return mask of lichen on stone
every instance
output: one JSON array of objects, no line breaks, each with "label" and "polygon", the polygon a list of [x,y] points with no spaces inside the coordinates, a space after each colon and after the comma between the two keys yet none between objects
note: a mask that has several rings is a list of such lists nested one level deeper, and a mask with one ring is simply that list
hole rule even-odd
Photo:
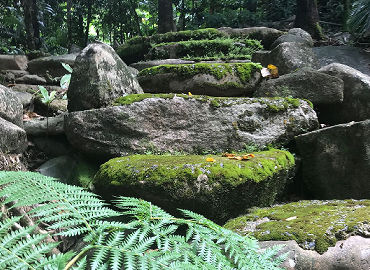
[{"label": "lichen on stone", "polygon": [[[345,239],[352,235],[361,235],[365,237],[370,237],[370,200],[334,200],[330,201],[302,201],[281,205],[277,205],[270,208],[256,208],[251,210],[249,214],[229,221],[224,226],[243,235],[252,235],[261,241],[280,240],[295,240],[302,248],[309,249],[313,249],[322,254],[330,247],[335,245],[336,241]],[[265,220],[265,222],[258,224],[253,230],[249,230],[249,225],[260,220]]]}]

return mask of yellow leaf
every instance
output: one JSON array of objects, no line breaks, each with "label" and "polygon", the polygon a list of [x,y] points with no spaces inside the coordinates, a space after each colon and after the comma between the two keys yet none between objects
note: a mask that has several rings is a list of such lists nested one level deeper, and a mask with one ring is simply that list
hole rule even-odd
[{"label": "yellow leaf", "polygon": [[215,159],[211,158],[206,158],[206,162],[215,162]]},{"label": "yellow leaf", "polygon": [[192,93],[190,92],[187,93],[189,94],[187,95],[192,96]]},{"label": "yellow leaf", "polygon": [[278,69],[275,65],[269,64],[268,67],[267,67],[271,74],[272,79],[273,78],[275,78],[279,77]]}]

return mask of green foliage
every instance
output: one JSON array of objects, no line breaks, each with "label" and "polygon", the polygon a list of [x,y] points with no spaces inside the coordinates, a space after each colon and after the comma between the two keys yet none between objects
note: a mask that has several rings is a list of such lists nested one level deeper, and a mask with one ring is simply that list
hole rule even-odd
[{"label": "green foliage", "polygon": [[152,46],[148,43],[146,42],[142,42],[144,43],[135,44],[127,43],[119,47],[116,51],[117,53],[120,57],[127,65],[138,62],[144,60],[146,54],[148,53]]},{"label": "green foliage", "polygon": [[263,15],[262,15],[264,20],[269,21],[279,21],[287,18],[295,14],[296,0],[276,0],[272,1],[268,0],[260,0],[262,1],[258,1],[258,8]]},{"label": "green foliage", "polygon": [[369,35],[370,29],[370,0],[357,0],[353,5],[352,13],[349,20],[349,26],[353,32],[357,33],[360,35],[365,35],[365,34]]},{"label": "green foliage", "polygon": [[52,91],[49,95],[49,93],[46,88],[42,86],[38,86],[41,94],[41,100],[44,104],[48,105],[55,99],[56,91]]},{"label": "green foliage", "polygon": [[[109,209],[97,196],[78,187],[66,185],[46,176],[28,172],[0,172],[1,197],[5,197],[4,205],[14,201],[14,207],[31,206],[35,207],[29,214],[35,218],[36,224],[42,223],[46,225],[49,235],[35,233],[32,227],[14,231],[11,226],[19,219],[3,220],[0,224],[0,269],[73,269],[123,269],[189,269],[282,269],[278,267],[285,257],[281,256],[276,259],[277,248],[259,253],[256,239],[240,236],[211,222],[202,216],[186,210],[181,211],[186,218],[176,218],[148,202],[138,199],[120,197],[114,202],[119,211]],[[67,236],[81,236],[86,244],[78,254],[70,253],[53,256],[48,255],[54,246],[40,241],[46,236],[56,235],[53,231],[58,231],[58,235]],[[130,217],[131,221],[127,223],[111,220],[122,215]],[[185,234],[180,233],[179,227],[187,229]],[[87,256],[88,252],[92,252],[93,256]]]},{"label": "green foliage", "polygon": [[73,71],[72,67],[69,65],[65,63],[62,63],[62,65],[69,73],[70,74],[66,74],[61,78],[60,83],[60,85],[62,89],[68,89],[70,82],[71,78],[71,74]]}]

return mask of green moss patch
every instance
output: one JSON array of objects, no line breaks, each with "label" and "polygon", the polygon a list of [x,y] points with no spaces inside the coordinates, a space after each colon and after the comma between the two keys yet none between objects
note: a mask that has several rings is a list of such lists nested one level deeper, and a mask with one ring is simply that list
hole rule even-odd
[{"label": "green moss patch", "polygon": [[[155,155],[136,155],[117,158],[111,160],[101,166],[94,179],[97,189],[110,187],[112,192],[116,195],[129,195],[150,198],[157,196],[170,201],[177,207],[182,208],[190,207],[189,209],[198,210],[210,217],[224,221],[228,218],[239,214],[246,209],[246,206],[259,205],[268,205],[274,202],[278,194],[283,190],[289,174],[293,169],[295,164],[294,158],[289,152],[275,149],[254,153],[255,157],[245,161],[233,160],[217,155],[204,156],[200,155],[177,156]],[[166,204],[159,201],[160,205]],[[169,208],[168,204],[163,206]]]},{"label": "green moss patch", "polygon": [[199,63],[195,64],[169,65],[162,65],[150,68],[144,69],[137,76],[154,76],[158,74],[174,73],[185,78],[193,77],[198,74],[208,74],[213,76],[217,79],[220,80],[226,76],[233,73],[237,75],[242,83],[247,83],[253,74],[261,70],[262,66],[256,63],[224,63],[220,64],[212,63]]},{"label": "green moss patch", "polygon": [[298,108],[301,104],[302,100],[291,98],[282,98],[278,97],[268,98],[262,98],[226,97],[215,97],[200,95],[191,95],[191,96],[183,94],[154,94],[147,93],[143,94],[132,94],[117,98],[113,103],[114,106],[121,106],[130,105],[134,103],[142,101],[146,99],[151,98],[172,99],[176,97],[179,97],[190,100],[195,100],[209,104],[213,108],[227,107],[244,103],[260,103],[266,106],[269,111],[273,113],[276,113],[288,110],[290,108]]},{"label": "green moss patch", "polygon": [[[358,201],[354,200],[332,201],[302,201],[283,205],[279,205],[269,208],[258,208],[251,210],[249,214],[229,221],[226,223],[225,227],[241,234],[250,234],[262,241],[277,240],[295,240],[302,247],[306,249],[313,249],[321,254],[327,251],[328,247],[335,246],[336,241],[344,239],[352,235],[368,235],[370,228],[370,200],[364,200]],[[251,229],[252,224],[257,225],[255,229]]]},{"label": "green moss patch", "polygon": [[[203,40],[192,40],[176,42],[163,43],[154,45],[148,56],[151,59],[165,59],[171,57],[171,53],[175,53],[177,58],[192,60],[194,59],[198,60],[221,59],[236,59],[241,58],[246,59],[250,59],[252,54],[257,50],[262,49],[262,45],[257,40],[237,40],[226,38],[220,38],[211,40],[207,39]],[[167,48],[171,46],[171,49]]]}]

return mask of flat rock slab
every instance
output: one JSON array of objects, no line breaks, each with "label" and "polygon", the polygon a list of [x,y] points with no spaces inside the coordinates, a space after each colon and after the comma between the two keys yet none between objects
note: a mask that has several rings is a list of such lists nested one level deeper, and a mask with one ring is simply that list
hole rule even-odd
[{"label": "flat rock slab", "polygon": [[190,92],[193,94],[215,96],[225,96],[229,97],[236,96],[251,96],[261,78],[260,69],[263,67],[254,63],[199,63],[195,64],[171,65],[163,65],[142,70],[138,75],[139,82],[145,92],[152,93],[186,93]]},{"label": "flat rock slab", "polygon": [[370,153],[369,149],[370,143],[370,120],[359,122],[353,122],[323,129],[297,136],[296,140],[298,149],[302,159],[302,177],[310,192],[315,198],[326,199],[336,198],[340,199],[353,198],[359,199],[370,198],[370,183],[369,179],[370,173]]},{"label": "flat rock slab", "polygon": [[42,136],[53,135],[59,135],[64,134],[64,114],[63,114],[53,117],[48,117],[48,119],[44,117],[42,118],[36,118],[28,121],[24,121],[24,128],[28,136],[29,135],[37,136],[44,135]]},{"label": "flat rock slab", "polygon": [[315,270],[319,269],[332,270],[344,269],[349,270],[366,270],[370,269],[370,238],[366,238],[359,236],[352,236],[346,240],[338,241],[334,247],[330,247],[327,252],[321,255],[314,251],[302,249],[295,241],[260,241],[259,246],[263,249],[272,247],[278,245],[284,245],[284,247],[281,251],[281,253],[288,253],[288,257],[282,266],[287,270]]},{"label": "flat rock slab", "polygon": [[64,63],[69,65],[73,67],[77,54],[65,54],[67,55],[52,56],[44,57],[35,59],[29,62],[28,66],[28,70],[31,74],[35,74],[41,76],[45,76],[47,73],[53,77],[59,77],[64,75],[68,73],[68,71],[63,67],[61,63]]},{"label": "flat rock slab", "polygon": [[[316,200],[312,201],[301,201],[264,208],[256,208],[251,210],[248,214],[229,221],[224,226],[242,235],[250,235],[255,237],[260,241],[284,241],[293,240],[297,242],[302,249],[315,251],[323,256],[324,256],[330,247],[334,247],[338,241],[347,239],[352,236],[370,237],[370,200],[341,200],[319,201]],[[335,256],[330,263],[336,265]],[[332,269],[332,268],[318,268],[314,269]],[[369,251],[370,245],[365,249]]]},{"label": "flat rock slab", "polygon": [[65,132],[71,144],[78,149],[95,156],[105,157],[120,156],[135,153],[155,150],[161,152],[183,151],[187,153],[200,153],[204,151],[213,151],[222,152],[230,150],[242,150],[246,145],[286,144],[295,136],[317,128],[318,123],[316,114],[306,101],[280,98],[223,98],[166,94],[158,95],[145,94],[141,95],[128,95],[116,101],[123,106],[69,113],[65,120]]},{"label": "flat rock slab", "polygon": [[323,46],[319,47],[312,48],[318,60],[321,67],[334,63],[340,63],[351,67],[358,70],[366,75],[370,76],[370,53],[365,51],[361,48],[350,46]]},{"label": "flat rock slab", "polygon": [[0,118],[0,152],[9,153],[20,153],[24,152],[27,147],[27,142],[26,133],[23,129],[16,125],[3,119],[4,118]]},{"label": "flat rock slab", "polygon": [[249,153],[239,153],[237,156],[246,160],[229,159],[220,155],[203,156],[199,155],[180,156],[152,155],[136,155],[112,159],[101,166],[94,179],[95,189],[108,198],[115,196],[130,196],[142,198],[173,212],[178,208],[192,210],[205,215],[206,217],[218,222],[224,222],[231,217],[237,216],[244,212],[248,207],[254,206],[271,205],[282,192],[289,179],[294,173],[295,163],[293,155],[286,151],[272,149],[268,151]]},{"label": "flat rock slab", "polygon": [[286,97],[291,96],[295,98],[308,99],[315,105],[339,104],[343,101],[344,91],[344,83],[342,79],[308,68],[302,68],[295,72],[281,76],[275,79],[270,79],[263,82],[253,95],[256,97]]},{"label": "flat rock slab", "polygon": [[16,83],[23,84],[40,85],[46,84],[47,83],[46,79],[37,75],[25,75],[16,79],[15,80]]},{"label": "flat rock slab", "polygon": [[27,57],[23,55],[0,55],[0,70],[25,70],[27,69],[28,61]]}]

